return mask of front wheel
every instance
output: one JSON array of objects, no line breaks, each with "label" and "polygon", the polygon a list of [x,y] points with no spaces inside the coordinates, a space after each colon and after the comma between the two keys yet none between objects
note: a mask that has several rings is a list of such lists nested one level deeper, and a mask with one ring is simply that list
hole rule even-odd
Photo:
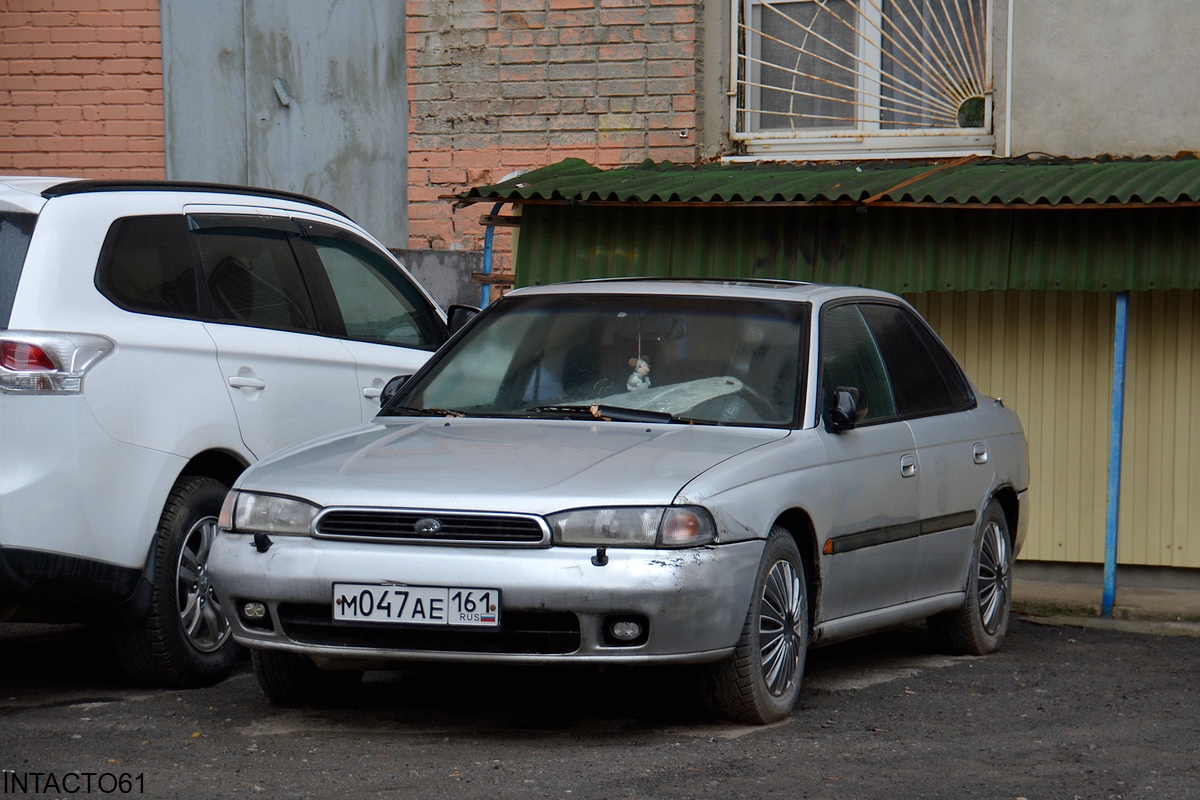
[{"label": "front wheel", "polygon": [[730,659],[708,668],[713,700],[719,711],[735,721],[752,724],[764,724],[780,720],[790,715],[798,698],[809,640],[808,596],[804,568],[797,546],[789,533],[781,527],[774,527],[769,536],[760,562],[750,606],[741,636]]},{"label": "front wheel", "polygon": [[936,648],[946,652],[968,655],[984,655],[998,650],[1007,631],[1011,606],[1013,556],[1007,521],[1000,505],[993,499],[985,509],[976,532],[966,589],[967,599],[962,608],[928,618],[927,626]]},{"label": "front wheel", "polygon": [[228,487],[213,478],[190,476],[181,478],[172,490],[159,522],[154,559],[154,576],[151,609],[147,617],[115,634],[118,657],[127,674],[140,683],[182,688],[209,685],[227,676],[238,653],[219,597],[215,593],[207,575],[208,554],[217,532],[217,518]]},{"label": "front wheel", "polygon": [[313,705],[344,699],[357,687],[364,674],[359,670],[323,670],[306,657],[294,653],[270,650],[252,650],[251,655],[255,674],[261,688],[270,702],[283,706]]}]

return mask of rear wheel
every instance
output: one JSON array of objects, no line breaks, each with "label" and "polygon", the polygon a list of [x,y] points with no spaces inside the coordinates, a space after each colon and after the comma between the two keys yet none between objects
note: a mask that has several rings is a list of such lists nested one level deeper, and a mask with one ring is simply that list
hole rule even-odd
[{"label": "rear wheel", "polygon": [[251,654],[255,674],[264,693],[271,702],[278,705],[291,706],[306,704],[319,704],[343,698],[352,692],[362,679],[363,672],[356,670],[323,670],[306,657],[294,653],[270,650],[252,650]]},{"label": "rear wheel", "polygon": [[227,676],[237,656],[237,646],[230,636],[230,627],[207,575],[207,559],[217,531],[217,518],[228,487],[213,478],[186,475],[177,482],[170,495],[159,522],[155,552],[153,589],[150,613],[140,621],[115,633],[118,659],[128,675],[140,683],[186,688],[211,684]]},{"label": "rear wheel", "polygon": [[967,601],[961,608],[929,618],[927,625],[935,646],[946,652],[969,655],[984,655],[998,650],[1007,631],[1010,616],[1012,581],[1012,549],[1006,518],[1000,505],[994,499],[985,509],[976,532],[970,570],[967,583]]},{"label": "rear wheel", "polygon": [[760,562],[750,606],[741,636],[731,659],[711,666],[708,675],[713,700],[718,710],[735,721],[764,725],[790,716],[798,697],[809,640],[808,598],[804,569],[798,549],[790,534],[781,527],[775,527],[770,534]]}]

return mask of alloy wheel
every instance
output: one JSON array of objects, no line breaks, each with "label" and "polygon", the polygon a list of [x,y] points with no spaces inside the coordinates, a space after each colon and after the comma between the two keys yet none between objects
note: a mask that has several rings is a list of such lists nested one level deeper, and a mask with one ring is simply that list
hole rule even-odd
[{"label": "alloy wheel", "polygon": [[1005,610],[1008,606],[1008,599],[1011,589],[1011,563],[1007,536],[996,522],[989,522],[982,532],[977,581],[978,599],[981,621],[988,634],[995,634],[1004,617]]},{"label": "alloy wheel", "polygon": [[764,582],[759,620],[759,650],[765,685],[773,696],[782,696],[794,684],[800,671],[800,660],[805,651],[805,633],[806,617],[805,598],[796,569],[789,561],[779,560],[773,565]]},{"label": "alloy wheel", "polygon": [[208,575],[207,562],[211,546],[218,530],[216,518],[210,516],[199,519],[185,536],[181,549],[176,574],[178,608],[183,631],[190,644],[197,650],[207,653],[219,649],[230,636],[231,631]]}]

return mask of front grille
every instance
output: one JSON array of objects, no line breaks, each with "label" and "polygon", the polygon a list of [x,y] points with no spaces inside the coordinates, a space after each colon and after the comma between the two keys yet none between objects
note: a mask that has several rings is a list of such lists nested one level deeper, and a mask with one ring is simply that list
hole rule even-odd
[{"label": "front grille", "polygon": [[296,642],[315,645],[400,651],[419,651],[494,654],[555,655],[572,653],[579,649],[581,640],[578,617],[568,612],[510,612],[503,614],[499,630],[466,630],[449,626],[440,626],[436,628],[399,626],[382,623],[356,623],[333,620],[331,606],[316,604],[281,604],[278,609],[279,620],[286,636]]},{"label": "front grille", "polygon": [[315,530],[317,536],[342,539],[439,543],[510,544],[540,545],[549,542],[549,529],[538,517],[519,515],[379,509],[344,509],[332,508],[323,513],[316,519]]}]

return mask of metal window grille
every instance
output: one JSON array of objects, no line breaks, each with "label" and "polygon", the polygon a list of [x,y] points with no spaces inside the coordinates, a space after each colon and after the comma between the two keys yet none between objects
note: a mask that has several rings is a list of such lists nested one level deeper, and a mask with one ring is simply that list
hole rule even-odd
[{"label": "metal window grille", "polygon": [[865,147],[920,149],[930,147],[977,151],[991,142],[991,0],[734,0],[732,117],[734,138],[753,143],[792,141],[860,142]]}]

